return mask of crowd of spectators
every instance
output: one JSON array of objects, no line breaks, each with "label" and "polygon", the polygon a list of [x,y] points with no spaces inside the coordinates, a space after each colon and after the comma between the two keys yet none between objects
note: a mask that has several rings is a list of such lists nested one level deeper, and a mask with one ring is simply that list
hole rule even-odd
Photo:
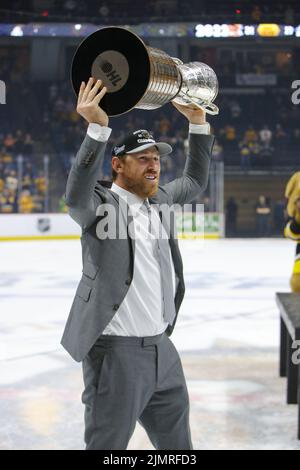
[{"label": "crowd of spectators", "polygon": [[[217,161],[224,161],[225,165],[239,166],[246,171],[250,169],[267,168],[278,165],[296,164],[298,160],[298,152],[300,145],[300,109],[292,104],[287,97],[262,95],[264,96],[223,97],[219,99],[220,114],[217,118],[208,116],[216,141],[213,152],[213,159]],[[103,176],[110,177],[110,152],[116,140],[122,134],[141,128],[146,128],[152,131],[158,139],[164,139],[174,147],[173,159],[166,159],[162,166],[167,178],[176,177],[181,173],[185,158],[185,153],[187,146],[187,124],[178,112],[172,105],[168,104],[161,108],[154,111],[144,111],[136,109],[127,114],[110,118],[110,125],[113,129],[108,146],[103,168]],[[49,87],[48,104],[47,110],[44,115],[44,121],[48,129],[48,136],[61,160],[67,174],[71,162],[70,157],[76,153],[86,131],[86,127],[75,111],[75,99],[67,83],[60,86],[56,84]]]},{"label": "crowd of spectators", "polygon": [[46,179],[37,158],[37,143],[43,141],[42,129],[40,125],[40,117],[41,101],[36,92],[35,85],[30,82],[27,77],[29,69],[29,53],[28,48],[21,45],[17,47],[0,47],[0,76],[6,85],[6,104],[0,107],[0,213],[22,213],[43,212],[45,207],[46,187]]},{"label": "crowd of spectators", "polygon": [[261,168],[267,169],[273,167],[298,165],[298,154],[300,146],[300,127],[299,123],[300,109],[292,103],[289,96],[285,96],[266,94],[262,95],[231,97],[223,97],[220,104],[221,114],[215,122],[214,131],[217,141],[214,151],[215,159],[223,160],[226,165],[239,165],[244,171]]},{"label": "crowd of spectators", "polygon": [[32,158],[34,143],[29,132],[25,134],[19,128],[15,133],[11,133],[0,135],[0,212],[8,214],[17,212],[24,213],[43,212],[46,192],[46,180],[43,172],[38,170]]},{"label": "crowd of spectators", "polygon": [[[245,172],[255,169],[267,169],[279,165],[297,164],[300,143],[299,107],[291,105],[286,97],[279,96],[245,96],[239,97],[227,95],[217,99],[221,111],[218,117],[207,116],[216,139],[212,157],[216,161],[223,161],[225,165],[239,167]],[[39,199],[41,193],[34,180],[39,176],[33,151],[35,142],[39,142],[43,152],[50,154],[56,159],[61,168],[61,177],[66,180],[72,161],[85,135],[86,125],[76,111],[76,99],[68,82],[47,84],[34,84],[35,94],[33,101],[39,108],[39,119],[32,125],[27,112],[24,128],[12,128],[0,134],[0,181],[2,185],[1,211],[16,211],[17,203],[13,202],[12,189],[7,188],[7,177],[18,170],[18,155],[23,155],[23,178],[30,177],[31,184],[24,188],[24,181],[21,186],[21,190],[30,191],[30,195]],[[162,159],[161,183],[163,183],[181,175],[186,156],[188,127],[186,121],[170,103],[154,111],[134,110],[127,114],[110,118],[110,125],[113,129],[107,148],[101,175],[102,179],[111,179],[111,150],[118,138],[124,133],[143,128],[151,130],[158,139],[167,141],[174,147],[173,157]],[[30,211],[34,211],[41,207],[40,203],[32,206]],[[20,190],[14,192],[15,196],[21,194]],[[32,85],[28,84],[27,88],[31,91]],[[43,101],[38,100],[42,93]],[[26,164],[31,168],[29,173]]]},{"label": "crowd of spectators", "polygon": [[[30,56],[27,47],[20,45],[12,48],[0,47],[0,78],[5,80],[7,87],[7,104],[0,107],[0,212],[14,212],[18,211],[37,212],[45,208],[45,175],[41,171],[42,163],[36,155],[46,154],[50,155],[50,165],[58,167],[57,179],[61,179],[63,188],[73,159],[84,137],[87,125],[76,111],[76,98],[68,80],[53,82],[34,82],[30,80],[29,68]],[[300,107],[292,103],[289,89],[285,95],[267,87],[257,94],[220,93],[216,101],[220,109],[220,114],[216,117],[207,115],[216,139],[213,152],[213,160],[224,162],[225,168],[232,167],[246,171],[270,168],[280,166],[297,166],[300,143]],[[171,158],[162,159],[161,184],[181,175],[186,158],[188,126],[186,121],[171,104],[153,111],[133,110],[129,113],[109,119],[113,130],[108,144],[103,166],[99,176],[104,179],[111,179],[111,150],[117,140],[122,134],[138,129],[146,128],[154,132],[156,138],[170,143],[174,150]],[[17,185],[14,181],[17,177],[22,179]],[[29,203],[21,204],[21,197]],[[20,155],[23,161],[20,167]],[[222,85],[222,74],[219,83]]]}]

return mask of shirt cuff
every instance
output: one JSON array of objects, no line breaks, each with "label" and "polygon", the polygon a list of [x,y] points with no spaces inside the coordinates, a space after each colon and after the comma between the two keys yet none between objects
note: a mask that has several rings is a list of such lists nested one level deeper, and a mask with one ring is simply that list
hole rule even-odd
[{"label": "shirt cuff", "polygon": [[209,135],[210,133],[210,125],[209,123],[201,124],[195,124],[189,123],[189,133],[198,134],[204,134]]},{"label": "shirt cuff", "polygon": [[112,131],[112,129],[108,127],[102,126],[100,124],[96,123],[90,123],[87,130],[87,133],[92,139],[103,142],[107,142],[109,138]]}]

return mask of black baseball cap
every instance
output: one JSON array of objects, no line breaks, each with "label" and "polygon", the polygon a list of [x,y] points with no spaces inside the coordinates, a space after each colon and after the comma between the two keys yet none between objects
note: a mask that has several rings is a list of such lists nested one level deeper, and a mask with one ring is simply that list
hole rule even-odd
[{"label": "black baseball cap", "polygon": [[153,146],[156,146],[161,157],[170,154],[173,150],[171,146],[167,143],[161,142],[156,142],[153,136],[148,130],[141,129],[128,134],[124,137],[113,147],[112,152],[112,156],[121,156],[127,154],[131,154],[139,152]]}]

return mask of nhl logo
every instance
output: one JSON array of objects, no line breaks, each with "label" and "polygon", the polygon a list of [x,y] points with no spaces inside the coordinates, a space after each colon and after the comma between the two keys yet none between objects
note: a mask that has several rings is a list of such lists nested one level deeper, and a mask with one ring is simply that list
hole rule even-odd
[{"label": "nhl logo", "polygon": [[39,231],[43,233],[48,232],[50,229],[51,224],[50,223],[50,219],[48,218],[39,218],[37,222],[37,226],[38,230]]}]

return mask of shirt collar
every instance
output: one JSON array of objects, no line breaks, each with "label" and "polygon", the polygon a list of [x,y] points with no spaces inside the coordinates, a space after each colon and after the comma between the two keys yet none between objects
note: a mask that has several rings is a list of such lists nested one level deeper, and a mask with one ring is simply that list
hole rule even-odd
[{"label": "shirt collar", "polygon": [[148,198],[144,199],[137,195],[119,186],[115,183],[113,182],[111,187],[110,189],[124,199],[127,204],[128,204],[130,208],[138,210],[140,209],[144,202],[144,201],[148,201]]}]

